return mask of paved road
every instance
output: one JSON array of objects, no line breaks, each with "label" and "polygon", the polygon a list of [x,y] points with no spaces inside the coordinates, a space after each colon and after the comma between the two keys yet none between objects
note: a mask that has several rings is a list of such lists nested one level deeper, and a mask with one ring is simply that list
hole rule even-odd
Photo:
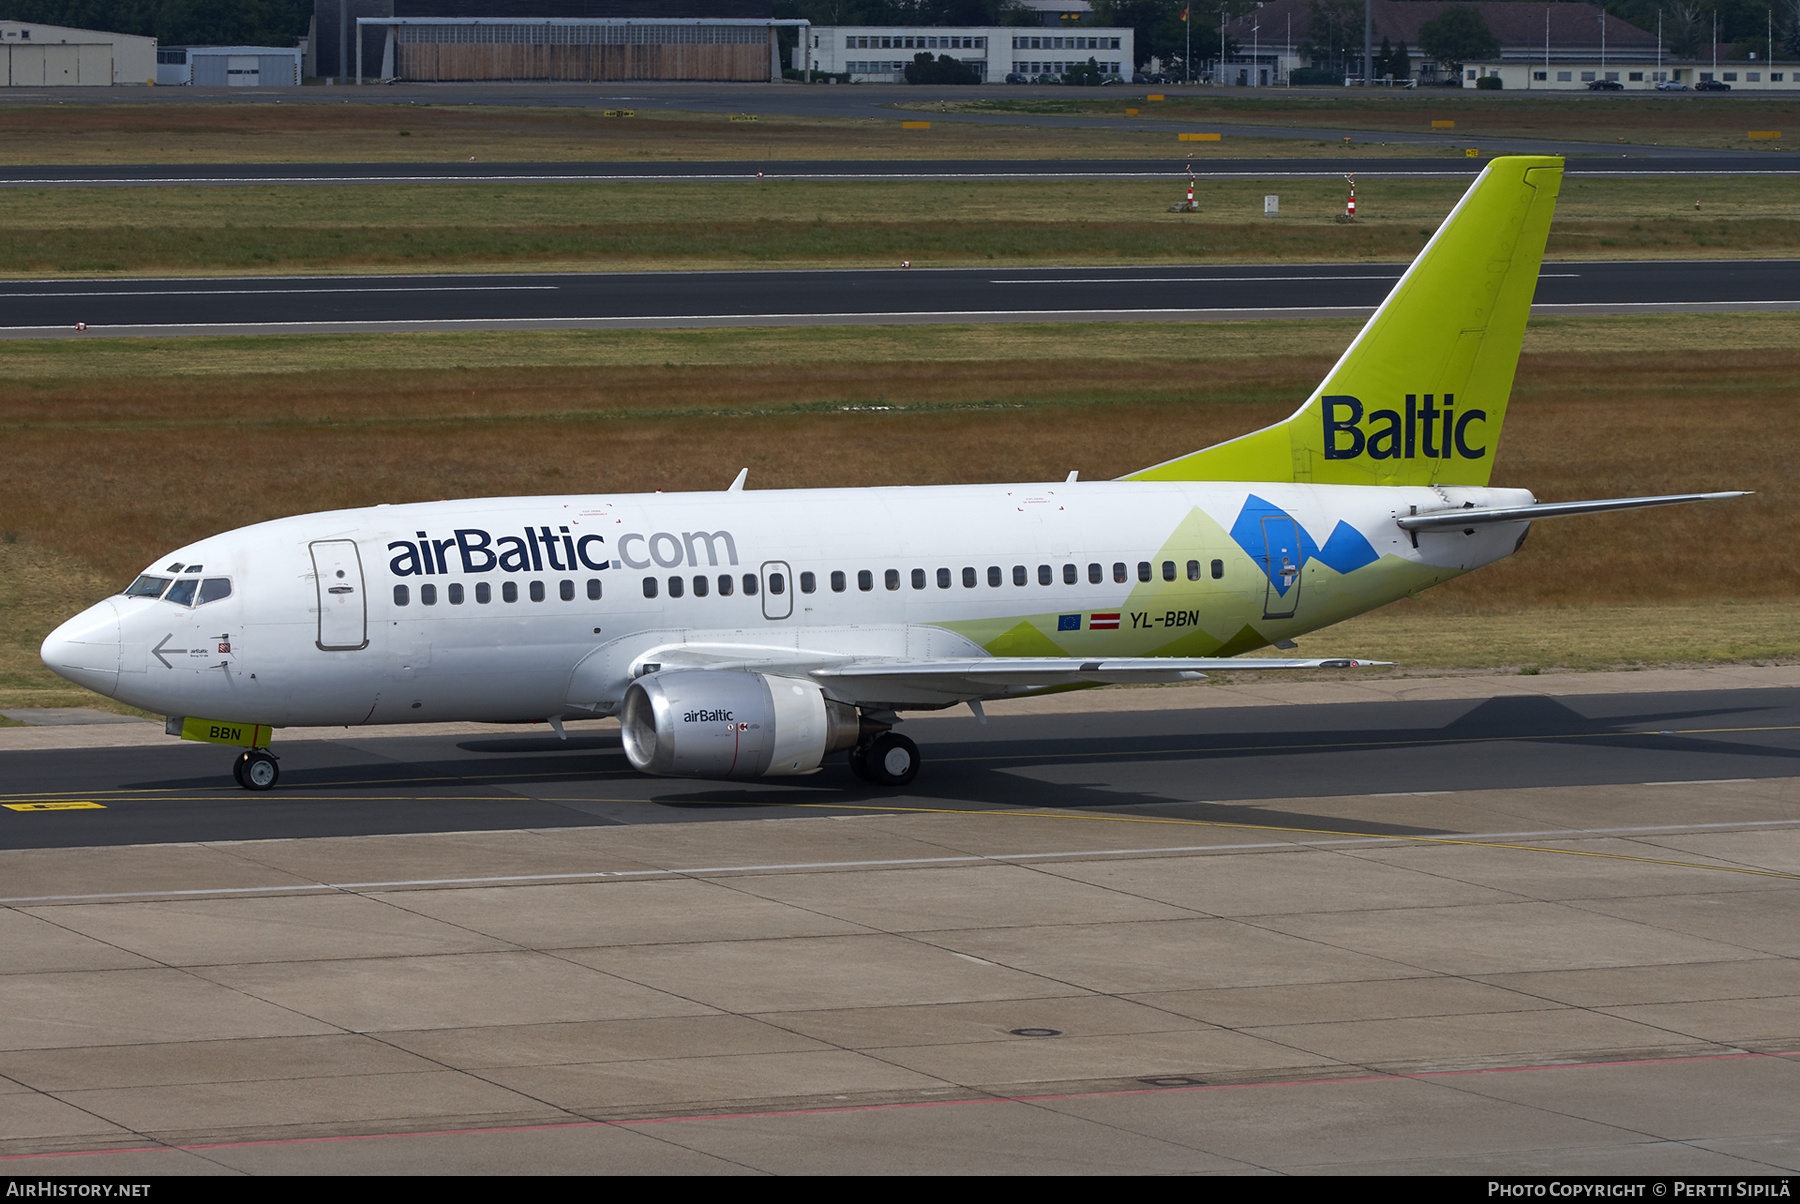
[{"label": "paved road", "polygon": [[1800,1171],[1800,946],[1795,940],[1800,674],[1746,667],[1667,673],[1212,686],[997,703],[987,729],[959,716],[908,721],[932,760],[908,792],[871,794],[837,766],[800,782],[719,787],[626,775],[605,732],[559,744],[532,734],[288,735],[283,789],[256,798],[220,785],[222,749],[169,743],[155,726],[0,730],[0,929],[5,935],[0,1174],[129,1177],[182,1174],[1255,1172],[1690,1177],[1739,1182]]},{"label": "paved road", "polygon": [[[862,180],[1153,179],[1185,177],[1186,157],[1173,153],[1167,157],[1119,159],[771,160],[632,162],[549,162],[229,163],[105,165],[0,165],[0,187],[135,187],[183,185],[290,185],[535,182],[709,182],[757,179]],[[1349,172],[1367,177],[1473,177],[1491,158],[1401,158],[1362,154],[1317,158],[1220,158],[1204,155],[1195,163],[1197,176],[1204,179],[1338,178]],[[1722,152],[1671,152],[1655,158],[1608,151],[1570,159],[1566,171],[1570,176],[1800,175],[1800,157]]]},{"label": "paved road", "polygon": [[[1405,269],[1399,264],[1294,264],[1142,268],[1067,268],[231,278],[29,281],[0,284],[0,337],[75,336],[80,322],[94,335],[768,325],[966,321],[1153,320],[1352,316],[1377,305]],[[1646,312],[1731,309],[1776,310],[1800,307],[1800,260],[1725,260],[1545,264],[1535,299],[1539,313]]]},{"label": "paved road", "polygon": [[[895,793],[858,783],[838,758],[818,776],[791,781],[717,783],[649,778],[628,768],[614,728],[574,730],[566,743],[541,729],[453,737],[405,733],[276,741],[284,777],[270,795],[247,795],[228,778],[232,750],[159,738],[142,746],[0,752],[0,848],[16,848],[529,829],[861,813],[884,806],[970,810],[1021,807],[1413,834],[1440,830],[1422,806],[1411,824],[1333,820],[1292,802],[1303,798],[1800,776],[1800,687],[1645,694],[1500,698],[992,717],[986,726],[965,715],[908,720],[907,729],[924,750],[925,768],[911,788]],[[71,800],[101,803],[98,808],[16,810],[15,805]],[[1258,800],[1290,800],[1277,811]]]},{"label": "paved road", "polygon": [[[0,90],[0,104],[321,104],[616,108],[685,112],[781,114],[795,117],[893,121],[928,116],[933,123],[998,125],[1117,130],[1124,124],[1119,117],[1010,112],[945,113],[898,106],[962,100],[1099,99],[1060,87],[915,88],[903,85],[795,86],[760,84],[651,83],[638,81],[606,84],[521,84],[515,83],[235,89],[223,88],[13,88]],[[1130,120],[1136,128],[1209,132],[1256,139],[1336,142],[1346,134],[1361,140],[1434,147],[1462,147],[1472,141],[1467,131],[1360,131],[1350,127],[1268,126],[1205,121],[1166,121],[1151,115]],[[1627,144],[1614,146],[1552,138],[1482,138],[1476,144],[1491,152],[1700,156],[1710,153],[1684,148]],[[1746,91],[1670,98],[1652,94],[1556,94],[1557,99],[1593,106],[1598,114],[1624,105],[1705,104],[1718,108],[1722,122],[1733,120],[1731,106],[1766,98]],[[1229,100],[1310,98],[1331,101],[1366,99],[1339,89],[1227,89]],[[1414,106],[1424,125],[1433,97],[1415,94],[1391,99]],[[1147,87],[1111,89],[1105,99],[1123,102],[1147,94]],[[1221,96],[1213,88],[1195,88],[1193,93],[1210,100]],[[1164,95],[1181,95],[1182,87],[1157,86]]]}]

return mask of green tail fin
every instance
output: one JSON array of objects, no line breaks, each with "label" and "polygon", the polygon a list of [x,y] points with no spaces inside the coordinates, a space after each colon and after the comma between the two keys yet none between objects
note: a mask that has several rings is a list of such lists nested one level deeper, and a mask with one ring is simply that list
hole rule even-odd
[{"label": "green tail fin", "polygon": [[1131,480],[1281,481],[1369,485],[1488,484],[1562,174],[1560,157],[1505,157],[1491,161],[1305,405],[1282,423],[1126,476]]}]

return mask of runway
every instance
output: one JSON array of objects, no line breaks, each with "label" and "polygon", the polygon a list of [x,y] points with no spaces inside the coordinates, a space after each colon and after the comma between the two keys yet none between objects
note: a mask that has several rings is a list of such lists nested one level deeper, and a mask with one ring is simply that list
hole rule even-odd
[{"label": "runway", "polygon": [[[911,790],[874,797],[836,768],[796,783],[706,785],[625,777],[607,731],[552,752],[541,735],[471,731],[277,740],[288,777],[270,797],[219,788],[222,749],[174,744],[152,726],[1,729],[0,926],[0,1173],[16,1176],[326,1173],[1322,1173],[1768,1176],[1800,1171],[1800,942],[1800,669],[1741,667],[1637,674],[1212,685],[993,704],[987,728],[964,716],[907,721],[928,762]],[[22,798],[100,806],[15,810]]]},{"label": "runway", "polygon": [[[257,88],[253,96],[232,88],[8,88],[0,96],[0,104],[150,104],[162,106],[272,104],[380,106],[401,109],[414,105],[609,109],[627,108],[662,112],[779,115],[810,119],[888,122],[927,119],[935,123],[1077,129],[1213,132],[1235,139],[1336,143],[1346,135],[1360,142],[1462,149],[1473,143],[1489,153],[1599,155],[1688,158],[1737,153],[1649,144],[1606,144],[1553,137],[1471,138],[1468,132],[1357,129],[1352,127],[1269,125],[1158,117],[1153,111],[1137,117],[1009,111],[946,112],[926,106],[939,102],[1101,100],[1123,104],[1149,93],[1149,85],[1072,94],[1066,87],[992,86],[914,88],[906,85],[860,84],[852,87],[674,82],[552,84],[503,82],[344,87]],[[1553,95],[1559,101],[1589,104],[1599,113],[1630,105],[1697,104],[1713,106],[1723,123],[1736,115],[1733,104],[1763,101],[1767,94],[1742,91],[1724,94],[1694,94],[1677,100],[1651,93]],[[1342,89],[1231,89],[1232,100],[1342,100]],[[1214,89],[1156,85],[1156,91],[1180,100],[1187,94],[1210,100],[1218,96]],[[1434,97],[1414,93],[1398,102],[1413,102],[1423,118]]]},{"label": "runway", "polygon": [[[877,323],[1226,320],[1362,316],[1378,305],[1406,268],[1400,264],[1288,264],[1137,268],[1061,268],[367,276],[253,277],[22,281],[0,284],[0,338],[87,337],[148,335],[771,326]],[[1800,308],[1800,260],[1744,260],[1545,263],[1534,302],[1534,314],[1772,311]]]},{"label": "runway", "polygon": [[[1186,178],[1185,156],[1172,152],[1168,157],[1121,159],[946,159],[524,162],[226,163],[115,165],[0,165],[0,187],[148,187],[462,183],[629,182],[739,182],[757,180],[892,181],[1158,179]],[[1400,158],[1358,154],[1328,157],[1228,158],[1206,155],[1193,163],[1199,179],[1339,178],[1350,172],[1370,178],[1473,178],[1492,157]],[[1574,149],[1565,169],[1567,176],[1748,176],[1800,174],[1800,159],[1771,154],[1671,149],[1656,155],[1609,152],[1602,158],[1596,147],[1590,155]]]}]

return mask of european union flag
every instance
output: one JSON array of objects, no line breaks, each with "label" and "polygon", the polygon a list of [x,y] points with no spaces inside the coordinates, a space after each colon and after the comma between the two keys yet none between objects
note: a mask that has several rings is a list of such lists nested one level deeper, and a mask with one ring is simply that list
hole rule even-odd
[{"label": "european union flag", "polygon": [[1081,616],[1076,614],[1059,615],[1058,631],[1079,631],[1081,627]]}]

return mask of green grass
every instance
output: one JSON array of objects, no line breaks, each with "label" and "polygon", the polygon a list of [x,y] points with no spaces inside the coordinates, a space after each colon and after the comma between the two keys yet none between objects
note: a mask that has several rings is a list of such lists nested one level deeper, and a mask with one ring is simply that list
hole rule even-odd
[{"label": "green grass", "polygon": [[[0,191],[0,272],[15,275],[334,271],[707,268],[930,265],[1408,259],[1416,253],[1465,189],[1463,181],[1365,178],[1358,187],[1358,223],[1338,224],[1346,193],[1339,181],[1201,181],[1197,215],[1167,211],[1184,192],[1178,181],[909,182],[586,183],[356,187],[181,187],[134,189],[12,189]],[[1573,178],[1566,181],[1548,246],[1551,258],[1800,254],[1800,227],[1788,179],[1721,177],[1696,180]],[[1282,217],[1262,217],[1264,194],[1282,197]]]}]

